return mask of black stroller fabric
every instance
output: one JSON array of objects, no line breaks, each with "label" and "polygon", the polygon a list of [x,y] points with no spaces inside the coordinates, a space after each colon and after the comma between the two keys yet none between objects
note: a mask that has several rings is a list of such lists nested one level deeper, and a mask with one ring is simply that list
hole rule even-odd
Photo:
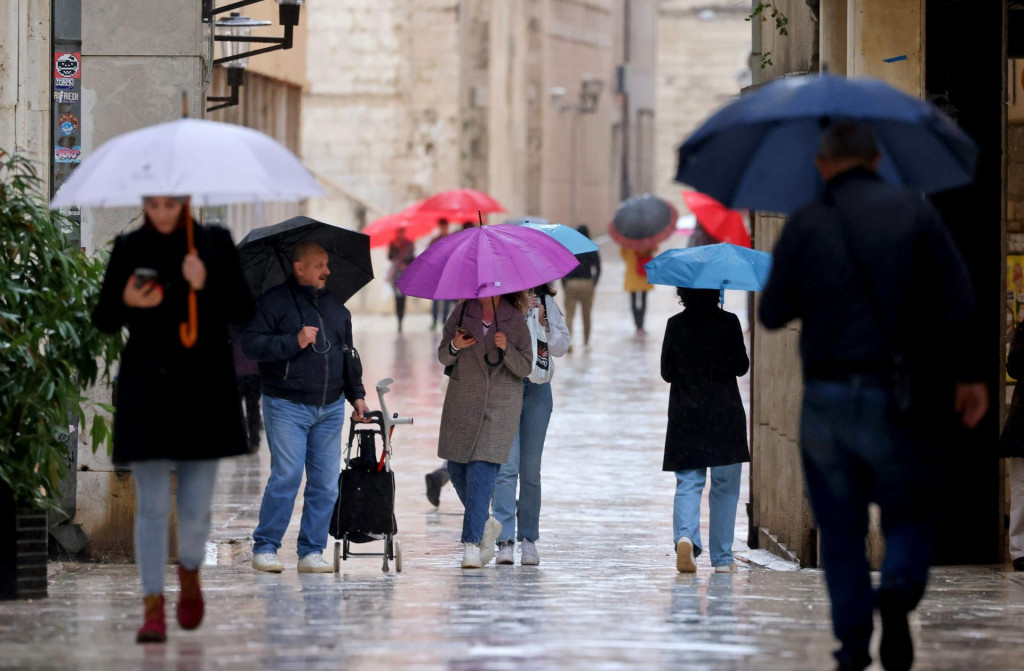
[{"label": "black stroller fabric", "polygon": [[347,468],[339,474],[339,495],[331,520],[330,535],[339,539],[346,537],[350,542],[363,543],[381,539],[384,535],[397,533],[397,522],[394,514],[395,482],[393,471],[379,470],[375,439],[382,434],[377,431],[364,430],[356,432],[358,436],[358,455],[350,460]]}]

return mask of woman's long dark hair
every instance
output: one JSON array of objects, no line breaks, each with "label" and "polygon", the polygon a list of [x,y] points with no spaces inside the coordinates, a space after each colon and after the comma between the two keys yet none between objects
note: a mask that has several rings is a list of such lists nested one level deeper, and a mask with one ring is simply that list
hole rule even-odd
[{"label": "woman's long dark hair", "polygon": [[[190,204],[188,199],[175,197],[175,199],[182,203],[183,207],[175,227],[175,231],[180,231],[184,229],[187,223],[187,216],[188,218]],[[156,230],[144,208],[143,210],[143,217],[144,227],[154,230]]]},{"label": "woman's long dark hair", "polygon": [[551,283],[547,283],[534,288],[533,291],[536,296],[540,297],[549,296],[553,297],[557,295],[557,290]]},{"label": "woman's long dark hair", "polygon": [[700,309],[717,308],[719,303],[720,295],[720,291],[713,289],[696,289],[679,287],[676,292],[680,299],[680,303],[689,309],[691,308]]}]

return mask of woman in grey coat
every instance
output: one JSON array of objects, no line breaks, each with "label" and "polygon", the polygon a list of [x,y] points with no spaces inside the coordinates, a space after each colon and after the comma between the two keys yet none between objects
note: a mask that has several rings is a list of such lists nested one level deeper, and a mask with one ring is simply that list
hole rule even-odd
[{"label": "woman in grey coat", "polygon": [[438,456],[447,460],[452,483],[465,507],[462,536],[464,547],[463,568],[480,568],[492,560],[501,525],[488,513],[498,470],[507,460],[518,429],[523,396],[522,381],[532,370],[532,352],[530,335],[524,319],[526,304],[525,294],[518,294],[468,301],[454,309],[445,326],[438,351],[439,363],[451,368],[441,421]]}]

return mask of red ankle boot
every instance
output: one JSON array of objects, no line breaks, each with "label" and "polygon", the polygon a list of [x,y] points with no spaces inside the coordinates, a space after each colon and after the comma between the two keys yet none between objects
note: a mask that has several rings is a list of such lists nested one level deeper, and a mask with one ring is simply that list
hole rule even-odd
[{"label": "red ankle boot", "polygon": [[166,641],[166,627],[164,609],[164,598],[162,594],[155,594],[144,597],[144,623],[137,633],[137,643],[160,643]]},{"label": "red ankle boot", "polygon": [[198,628],[204,615],[204,603],[200,586],[199,569],[189,571],[179,565],[178,572],[181,589],[177,609],[177,617],[179,625],[184,629],[189,630]]}]

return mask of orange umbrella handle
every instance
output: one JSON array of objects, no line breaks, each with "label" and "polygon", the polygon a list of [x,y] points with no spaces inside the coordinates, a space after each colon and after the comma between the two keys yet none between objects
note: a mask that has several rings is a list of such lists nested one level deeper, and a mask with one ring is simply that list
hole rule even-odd
[{"label": "orange umbrella handle", "polygon": [[[179,334],[182,345],[188,349],[192,348],[196,343],[198,336],[198,316],[197,297],[194,289],[190,288],[188,300],[188,322],[179,324]],[[186,225],[188,249],[188,253],[195,253],[194,234],[194,225],[190,209],[186,214]]]}]

